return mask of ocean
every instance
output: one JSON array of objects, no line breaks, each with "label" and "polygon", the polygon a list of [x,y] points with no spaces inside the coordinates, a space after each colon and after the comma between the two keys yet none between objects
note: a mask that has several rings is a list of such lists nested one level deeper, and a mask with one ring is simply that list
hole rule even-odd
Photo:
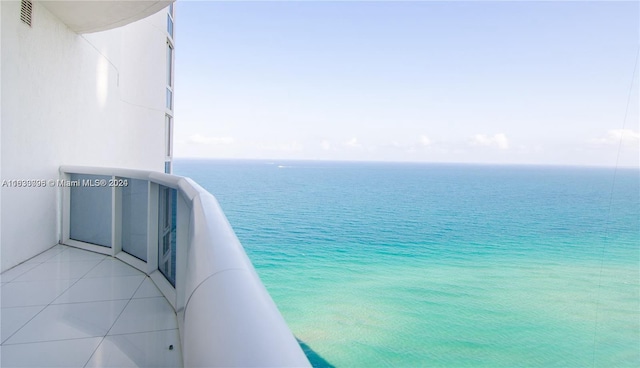
[{"label": "ocean", "polygon": [[357,367],[640,367],[640,173],[637,169],[443,164],[214,160],[175,160],[174,173],[190,177],[216,196],[262,280],[314,366]]}]

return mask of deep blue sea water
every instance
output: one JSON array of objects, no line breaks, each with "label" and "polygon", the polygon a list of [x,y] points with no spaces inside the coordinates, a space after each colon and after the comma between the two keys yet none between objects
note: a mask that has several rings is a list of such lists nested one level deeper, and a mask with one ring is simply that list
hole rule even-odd
[{"label": "deep blue sea water", "polygon": [[597,168],[378,163],[175,160],[175,174],[189,176],[216,196],[264,283],[296,336],[310,349],[308,355],[315,366],[360,367],[386,366],[503,367],[640,367],[640,171],[633,169],[617,169]]}]

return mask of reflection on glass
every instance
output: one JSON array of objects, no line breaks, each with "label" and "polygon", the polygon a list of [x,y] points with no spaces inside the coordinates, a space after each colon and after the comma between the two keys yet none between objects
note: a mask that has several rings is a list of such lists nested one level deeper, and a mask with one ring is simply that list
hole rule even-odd
[{"label": "reflection on glass", "polygon": [[122,215],[121,219],[122,231],[122,250],[144,261],[147,261],[147,228],[148,194],[148,181],[128,178],[119,178],[121,183],[126,180],[127,185],[122,187]]},{"label": "reflection on glass", "polygon": [[158,222],[159,226],[158,243],[158,268],[168,281],[175,286],[176,254],[176,223],[177,201],[177,190],[163,186],[159,186],[159,213]]},{"label": "reflection on glass", "polygon": [[167,18],[167,31],[170,36],[173,37],[173,20],[172,20],[170,15],[168,13]]},{"label": "reflection on glass", "polygon": [[167,42],[167,85],[169,86],[173,86],[172,82],[173,82],[172,74],[173,72],[172,61],[173,63],[173,47]]},{"label": "reflection on glass", "polygon": [[74,240],[85,242],[107,247],[111,247],[112,215],[112,191],[108,184],[111,176],[76,174],[70,174],[72,185],[70,189],[70,232],[69,237]]},{"label": "reflection on glass", "polygon": [[172,153],[171,141],[172,135],[172,117],[168,115],[165,115],[165,156],[167,157],[171,157]]},{"label": "reflection on glass", "polygon": [[172,95],[172,91],[167,87],[166,92],[166,105],[167,109],[171,110],[173,105],[172,104],[173,99]]}]

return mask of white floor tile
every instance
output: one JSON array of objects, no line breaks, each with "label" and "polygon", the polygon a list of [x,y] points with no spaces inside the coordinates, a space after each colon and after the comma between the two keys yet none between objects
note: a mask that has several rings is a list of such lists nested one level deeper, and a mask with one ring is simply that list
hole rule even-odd
[{"label": "white floor tile", "polygon": [[45,307],[43,306],[34,306],[32,307],[25,307],[3,308],[0,311],[0,319],[1,341],[3,342],[7,339]]},{"label": "white floor tile", "polygon": [[67,249],[67,247],[62,245],[58,244],[33,257],[26,261],[26,263],[41,263],[46,261],[50,259],[54,256],[58,254]]},{"label": "white floor tile", "polygon": [[90,279],[84,278],[79,280],[55,300],[52,304],[101,301],[114,300],[130,299],[145,278],[142,274],[137,276],[133,276],[106,278],[98,278]]},{"label": "white floor tile", "polygon": [[108,277],[114,277],[125,276],[140,275],[142,272],[134,268],[117,259],[113,258],[106,259],[88,273],[86,274],[85,278]]},{"label": "white floor tile", "polygon": [[175,313],[172,307],[164,297],[132,299],[127,306],[110,331],[108,335],[145,332],[177,328],[177,322]]},{"label": "white floor tile", "polygon": [[[0,367],[83,367],[89,361],[87,366],[124,367],[180,367],[182,363],[179,337],[175,312],[152,281],[141,272],[119,260],[107,256],[62,245],[57,245],[32,259],[0,275],[3,308],[0,312],[0,327],[2,344],[0,348]],[[169,345],[173,345],[175,349],[169,351]]]},{"label": "white floor tile", "polygon": [[81,338],[103,336],[107,333],[126,305],[126,300],[50,305],[7,340],[4,344],[10,344]]},{"label": "white floor tile", "polygon": [[43,281],[21,282],[13,282],[2,284],[0,291],[2,294],[2,299],[1,304],[2,308],[13,307],[27,306],[46,305],[50,303],[72,285],[77,280],[41,280]]},{"label": "white floor tile", "polygon": [[4,345],[0,347],[1,360],[0,364],[3,368],[18,367],[83,367],[102,340],[101,337],[93,338],[68,340],[12,345]]},{"label": "white floor tile", "polygon": [[136,292],[132,298],[143,298],[156,297],[163,296],[160,291],[149,277],[146,277],[145,279]]},{"label": "white floor tile", "polygon": [[[169,367],[173,368],[182,366],[179,336],[178,330],[167,330],[161,331],[133,334],[107,336],[93,355],[87,365],[87,367],[115,367],[119,368],[130,367]],[[174,348],[172,350],[168,349],[171,344]]]},{"label": "white floor tile", "polygon": [[30,270],[37,266],[40,263],[23,263],[16,266],[0,274],[0,281],[4,283],[9,282],[20,276]]},{"label": "white floor tile", "polygon": [[46,262],[67,262],[90,261],[99,261],[109,257],[106,255],[100,254],[93,252],[79,249],[71,247],[64,247],[67,248],[63,251],[46,260]]},{"label": "white floor tile", "polygon": [[59,279],[78,279],[82,277],[99,263],[101,261],[96,260],[92,261],[82,261],[70,263],[52,262],[39,263],[37,266],[14,279],[14,281],[33,281]]}]

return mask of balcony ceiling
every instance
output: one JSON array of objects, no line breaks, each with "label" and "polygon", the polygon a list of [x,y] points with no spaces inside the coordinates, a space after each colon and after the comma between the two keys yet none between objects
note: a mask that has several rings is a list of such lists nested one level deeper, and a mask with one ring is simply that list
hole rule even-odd
[{"label": "balcony ceiling", "polygon": [[151,15],[170,5],[176,0],[154,1],[141,1],[137,0],[119,1],[86,0],[84,1],[42,1],[41,4],[68,26],[72,30],[77,33],[89,33],[107,30],[123,26]]}]

